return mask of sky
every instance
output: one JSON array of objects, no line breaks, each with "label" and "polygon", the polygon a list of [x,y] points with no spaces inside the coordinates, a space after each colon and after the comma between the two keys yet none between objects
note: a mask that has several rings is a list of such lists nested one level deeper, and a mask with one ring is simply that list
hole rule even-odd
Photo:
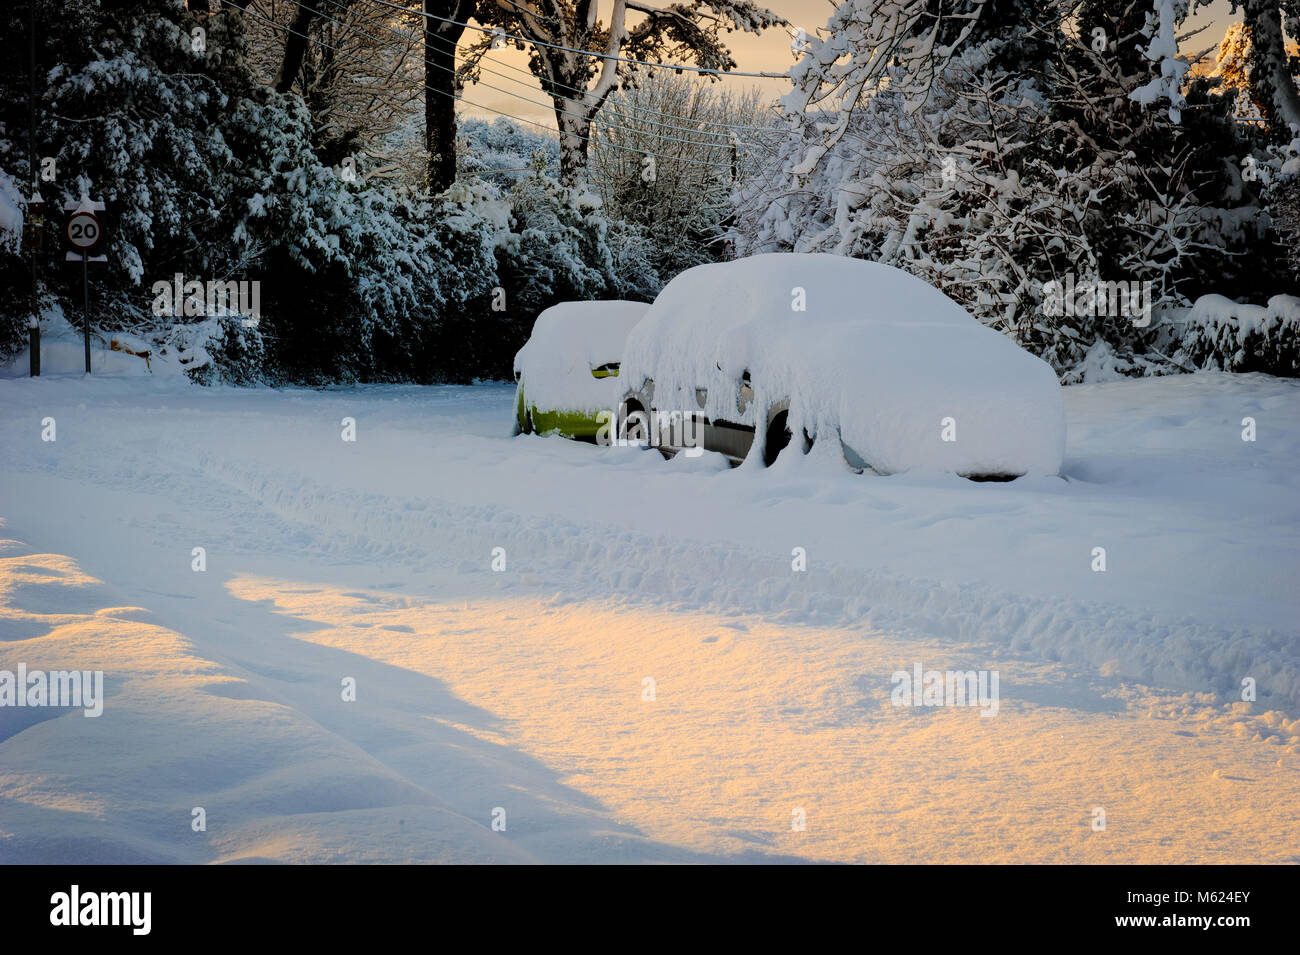
[{"label": "sky", "polygon": [[[491,118],[504,113],[554,130],[551,108],[535,81],[513,70],[527,66],[527,54],[516,50],[492,52],[484,62],[489,69],[498,70],[507,76],[484,73],[481,84],[466,90],[460,106],[465,113]],[[741,72],[785,72],[794,62],[790,34],[785,29],[772,29],[759,36],[737,32],[726,37]],[[1231,14],[1229,0],[1215,0],[1188,18],[1183,31],[1207,28],[1184,45],[1188,52],[1197,52],[1220,41],[1229,24],[1241,16]],[[767,7],[811,34],[825,25],[837,5],[829,0],[766,0]],[[774,98],[787,91],[787,82],[777,79],[736,78],[720,80],[738,88],[753,85],[769,91]],[[598,1],[603,14],[608,8],[608,0]]]}]

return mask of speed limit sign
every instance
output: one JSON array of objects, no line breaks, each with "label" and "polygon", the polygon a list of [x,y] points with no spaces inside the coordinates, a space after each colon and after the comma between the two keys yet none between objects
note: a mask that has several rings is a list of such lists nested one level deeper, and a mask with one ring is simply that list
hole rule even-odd
[{"label": "speed limit sign", "polygon": [[69,242],[72,246],[83,253],[87,253],[98,247],[102,239],[102,228],[100,222],[94,212],[83,208],[77,210],[69,217],[66,228],[66,235]]},{"label": "speed limit sign", "polygon": [[67,262],[81,262],[83,277],[83,307],[85,370],[87,374],[91,373],[90,320],[89,303],[89,276],[88,263],[104,263],[108,261],[106,256],[90,254],[103,242],[102,224],[95,213],[106,210],[104,203],[92,200],[84,193],[79,201],[67,200],[64,207],[69,216],[65,229],[65,235],[69,243],[75,250],[66,253]]}]

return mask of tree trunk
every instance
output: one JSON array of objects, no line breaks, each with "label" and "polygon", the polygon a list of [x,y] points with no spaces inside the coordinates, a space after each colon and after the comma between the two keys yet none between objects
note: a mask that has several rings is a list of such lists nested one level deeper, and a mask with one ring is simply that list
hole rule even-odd
[{"label": "tree trunk", "polygon": [[[1253,68],[1252,84],[1254,97],[1261,106],[1271,139],[1278,142],[1288,142],[1300,133],[1300,95],[1288,65],[1288,59],[1285,49],[1278,0],[1245,0],[1245,22],[1250,30]],[[1287,128],[1292,123],[1298,128],[1293,133]]]},{"label": "tree trunk", "polygon": [[[582,94],[573,93],[573,89],[584,89],[587,80],[580,57],[574,54],[565,54],[552,57],[542,56],[547,72],[542,78],[543,89],[552,99],[560,143],[560,183],[572,188],[585,180],[589,157],[589,144],[592,125],[602,105],[615,87],[617,77],[611,70],[601,77],[594,88]],[[556,77],[554,82],[548,81],[551,76]]]},{"label": "tree trunk", "polygon": [[316,4],[317,0],[300,0],[300,4],[296,9],[296,14],[286,35],[281,66],[274,88],[281,93],[287,93],[291,88],[301,69],[307,48],[307,37],[310,26],[317,13]]},{"label": "tree trunk", "polygon": [[[456,181],[456,46],[464,32],[464,27],[425,17],[424,21],[424,38],[426,147],[428,156],[427,185],[430,193],[442,193]],[[464,22],[474,13],[475,0],[424,0],[424,12]]]},{"label": "tree trunk", "polygon": [[[561,158],[560,183],[572,188],[585,181],[588,161],[588,148],[592,123],[606,99],[618,85],[617,58],[626,40],[626,0],[614,0],[605,52],[606,57],[601,63],[594,85],[588,88],[590,63],[587,54],[568,51],[553,51],[543,47],[534,47],[543,69],[538,75],[544,92],[552,98],[560,140]],[[586,49],[595,21],[595,4],[584,4],[577,8],[577,24],[569,38],[575,49]]]},{"label": "tree trunk", "polygon": [[590,135],[591,120],[587,118],[585,110],[578,112],[576,105],[565,101],[557,101],[555,108],[556,119],[560,137],[560,181],[564,186],[575,187],[585,180],[588,161],[588,143]]}]

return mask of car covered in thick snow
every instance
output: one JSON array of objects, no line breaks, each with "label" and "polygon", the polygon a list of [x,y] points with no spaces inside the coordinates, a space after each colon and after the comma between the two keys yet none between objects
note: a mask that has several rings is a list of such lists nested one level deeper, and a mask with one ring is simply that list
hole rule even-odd
[{"label": "car covered in thick snow", "polygon": [[668,453],[701,445],[739,462],[749,457],[770,465],[783,453],[831,450],[856,470],[878,473],[945,471],[976,479],[1010,479],[1024,474],[1058,474],[1066,435],[1061,388],[1053,369],[922,280],[891,266],[833,255],[787,253],[762,255],[689,269],[672,280],[628,335],[622,354],[617,436],[645,441]]},{"label": "car covered in thick snow", "polygon": [[618,380],[622,350],[630,329],[646,314],[649,304],[626,301],[589,301],[557,304],[539,314],[529,340],[513,360],[516,384],[515,433],[556,434],[572,438],[595,439],[603,422],[611,420],[622,393]]}]

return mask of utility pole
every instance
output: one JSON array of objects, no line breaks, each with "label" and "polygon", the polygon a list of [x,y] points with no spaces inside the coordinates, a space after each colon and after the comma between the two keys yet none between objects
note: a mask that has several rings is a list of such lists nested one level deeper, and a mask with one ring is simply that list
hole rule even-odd
[{"label": "utility pole", "polygon": [[[29,22],[29,174],[33,198],[38,194],[38,180],[36,156],[36,7],[37,0],[28,0]],[[39,328],[38,269],[39,247],[30,249],[30,254],[32,309],[32,322],[34,327]],[[39,354],[34,367],[39,368]],[[31,214],[30,204],[27,214]]]}]

